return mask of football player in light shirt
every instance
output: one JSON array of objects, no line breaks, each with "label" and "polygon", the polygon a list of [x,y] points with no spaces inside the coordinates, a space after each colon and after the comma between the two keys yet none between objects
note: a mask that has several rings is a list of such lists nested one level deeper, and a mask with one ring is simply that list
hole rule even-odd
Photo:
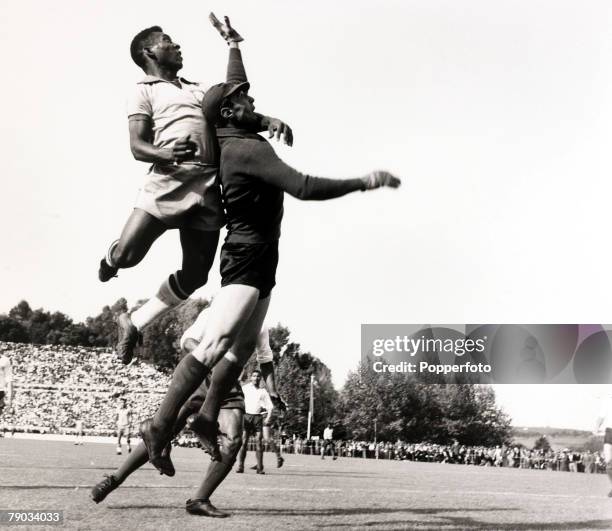
[{"label": "football player in light shirt", "polygon": [[[612,385],[608,391],[607,395],[603,398],[601,411],[597,419],[594,434],[598,435],[604,432],[604,444],[603,446],[604,458],[606,465],[606,471],[611,483],[612,483]],[[612,490],[608,493],[608,497],[612,497]]]}]

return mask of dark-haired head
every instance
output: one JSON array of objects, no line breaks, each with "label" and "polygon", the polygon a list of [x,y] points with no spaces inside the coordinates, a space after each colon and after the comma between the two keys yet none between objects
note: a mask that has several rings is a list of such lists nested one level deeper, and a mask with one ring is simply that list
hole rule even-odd
[{"label": "dark-haired head", "polygon": [[154,44],[154,39],[158,33],[163,33],[163,29],[159,26],[152,26],[141,31],[133,38],[130,47],[130,53],[133,60],[139,67],[144,69],[146,62],[144,53],[144,49]]}]

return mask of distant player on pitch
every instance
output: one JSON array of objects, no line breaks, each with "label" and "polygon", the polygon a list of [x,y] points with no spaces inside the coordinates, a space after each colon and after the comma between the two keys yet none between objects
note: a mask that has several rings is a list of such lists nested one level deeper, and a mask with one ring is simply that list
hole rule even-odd
[{"label": "distant player on pitch", "polygon": [[270,422],[272,416],[273,404],[267,391],[260,387],[261,377],[261,371],[255,370],[251,373],[250,382],[242,386],[242,390],[245,398],[245,414],[243,423],[242,446],[240,450],[238,466],[236,470],[237,473],[243,473],[248,444],[250,436],[254,436],[255,440],[255,450],[257,466],[257,474],[265,474],[263,467],[263,425]]},{"label": "distant player on pitch", "polygon": [[120,407],[117,410],[116,421],[117,419],[117,444],[116,453],[121,456],[122,452],[122,437],[125,435],[128,453],[131,453],[130,437],[132,424],[132,410],[128,407],[126,398],[122,398]]},{"label": "distant player on pitch", "polygon": [[329,447],[331,449],[331,453],[333,457],[333,461],[337,459],[335,444],[333,438],[333,428],[328,424],[324,430],[323,435],[323,446],[321,452],[321,459],[323,459]]},{"label": "distant player on pitch", "polygon": [[[6,355],[2,354],[0,357],[0,420],[2,417],[4,409],[8,412],[11,408],[13,395],[12,374],[12,367],[10,359]],[[4,422],[3,425],[3,430],[4,432]],[[0,435],[2,437],[3,431]]]},{"label": "distant player on pitch", "polygon": [[[600,435],[603,430],[604,433],[604,443],[603,448],[604,458],[606,465],[606,472],[612,485],[612,385],[609,389],[607,396],[603,397],[601,410],[596,422],[594,433],[596,435]],[[612,491],[611,489],[607,496],[612,498]]]}]

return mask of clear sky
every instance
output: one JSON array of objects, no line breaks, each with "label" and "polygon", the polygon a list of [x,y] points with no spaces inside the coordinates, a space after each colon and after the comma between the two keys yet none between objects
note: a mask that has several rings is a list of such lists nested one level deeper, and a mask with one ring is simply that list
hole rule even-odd
[{"label": "clear sky", "polygon": [[[5,53],[1,131],[3,199],[0,211],[0,311],[7,311],[24,297],[33,307],[60,310],[80,321],[124,295],[130,303],[153,294],[164,277],[179,266],[180,252],[176,231],[162,236],[143,263],[105,285],[96,280],[97,263],[128,217],[146,168],[129,154],[125,101],[128,90],[142,75],[129,58],[129,41],[138,30],[158,23],[183,47],[185,77],[211,84],[224,78],[227,48],[207,22],[208,11],[229,15],[246,40],[242,48],[258,110],[284,119],[295,129],[295,147],[277,146],[278,154],[297,169],[319,176],[353,177],[379,167],[396,172],[405,182],[400,192],[384,190],[316,204],[287,199],[278,276],[268,321],[288,325],[296,341],[329,364],[338,386],[359,360],[360,323],[612,322],[609,233],[612,118],[612,4],[606,0],[585,2],[556,0],[428,0],[320,2],[242,1],[169,3],[156,1],[100,2],[22,0],[0,4],[0,44]],[[219,287],[217,263],[209,283],[198,295],[211,296]],[[567,413],[569,425],[579,421]]]}]

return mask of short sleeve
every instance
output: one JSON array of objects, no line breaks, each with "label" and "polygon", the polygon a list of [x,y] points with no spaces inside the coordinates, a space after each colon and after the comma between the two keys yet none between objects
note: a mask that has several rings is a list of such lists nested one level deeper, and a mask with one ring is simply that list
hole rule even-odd
[{"label": "short sleeve", "polygon": [[138,83],[128,97],[127,104],[127,117],[138,114],[143,114],[152,117],[152,108],[149,85],[142,83]]}]

